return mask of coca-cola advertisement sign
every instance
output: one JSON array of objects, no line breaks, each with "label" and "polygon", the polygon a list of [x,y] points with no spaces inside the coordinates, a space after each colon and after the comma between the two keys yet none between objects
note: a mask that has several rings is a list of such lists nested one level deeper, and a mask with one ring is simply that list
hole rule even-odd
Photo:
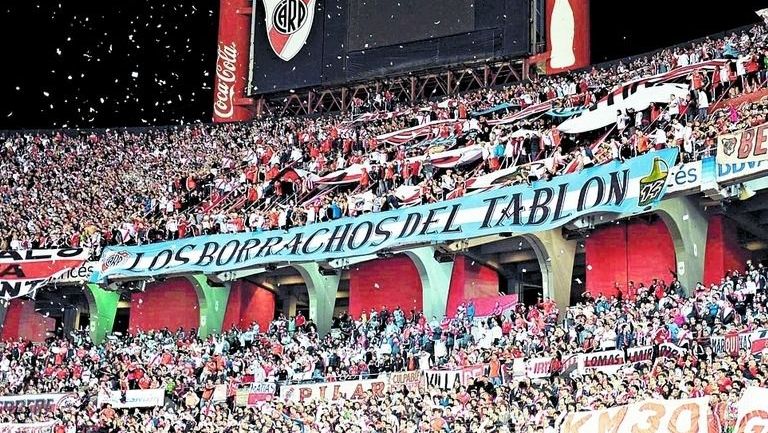
[{"label": "coca-cola advertisement sign", "polygon": [[250,26],[252,1],[247,0],[220,0],[220,15],[217,54],[215,69],[212,75],[216,76],[213,88],[213,122],[228,122],[247,121],[253,118],[253,102],[247,98],[246,91],[250,46]]},{"label": "coca-cola advertisement sign", "polygon": [[237,78],[237,57],[238,49],[234,42],[229,45],[226,45],[220,42],[219,45],[216,66],[216,83],[214,109],[214,115],[222,119],[230,119],[234,112],[234,106],[235,82]]}]

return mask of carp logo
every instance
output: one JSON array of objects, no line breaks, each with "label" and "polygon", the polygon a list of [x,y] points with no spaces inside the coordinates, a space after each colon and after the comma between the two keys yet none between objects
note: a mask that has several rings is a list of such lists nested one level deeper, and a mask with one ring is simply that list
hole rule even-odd
[{"label": "carp logo", "polygon": [[737,140],[735,136],[728,135],[720,137],[721,146],[724,153],[729,156],[733,155],[736,149]]},{"label": "carp logo", "polygon": [[118,267],[127,260],[130,255],[127,251],[120,251],[108,255],[103,259],[101,267],[101,271],[104,272],[112,268]]},{"label": "carp logo", "polygon": [[314,16],[316,0],[264,0],[266,28],[269,43],[276,55],[284,61],[289,61],[300,52],[308,37],[311,29]]},{"label": "carp logo", "polygon": [[669,173],[669,166],[663,159],[656,157],[653,162],[653,166],[651,172],[646,176],[640,179],[640,191],[638,201],[639,206],[642,207],[649,205],[660,199]]}]

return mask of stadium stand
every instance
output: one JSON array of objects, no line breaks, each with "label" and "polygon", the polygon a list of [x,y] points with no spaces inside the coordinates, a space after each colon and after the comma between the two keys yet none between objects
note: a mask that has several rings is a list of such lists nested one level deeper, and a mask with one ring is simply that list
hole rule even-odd
[{"label": "stadium stand", "polygon": [[[767,77],[763,25],[738,34],[670,50],[603,70],[595,69],[563,76],[547,77],[502,89],[488,89],[443,101],[407,106],[379,94],[360,104],[361,113],[352,120],[337,117],[268,119],[247,124],[199,125],[132,132],[116,130],[92,132],[17,133],[3,137],[2,170],[9,175],[0,181],[3,205],[14,210],[0,214],[0,249],[20,249],[69,246],[98,247],[119,244],[138,244],[205,234],[277,229],[455,197],[480,189],[471,187],[478,178],[512,168],[519,171],[516,181],[549,177],[617,158],[628,158],[650,150],[673,146],[680,148],[685,161],[713,154],[716,134],[760,123],[766,116],[763,102],[724,107],[709,113],[721,100],[763,89]],[[556,127],[564,116],[598,106],[617,85],[650,77],[687,84],[690,92],[675,95],[645,111],[621,113],[607,135],[561,133]],[[49,204],[42,212],[27,204],[34,200]],[[523,164],[532,161],[545,161],[533,167]]]},{"label": "stadium stand", "polygon": [[[743,270],[725,274],[720,284],[696,287],[691,294],[659,280],[626,288],[615,297],[587,298],[563,312],[549,298],[530,306],[519,304],[478,318],[473,304],[462,304],[451,318],[429,319],[418,311],[376,309],[358,317],[340,314],[328,336],[318,336],[316,324],[301,315],[277,318],[266,330],[255,325],[200,339],[194,329],[160,330],[112,336],[98,346],[81,332],[37,346],[23,340],[6,343],[0,357],[0,422],[36,425],[61,433],[88,432],[351,432],[448,432],[549,433],[579,430],[572,412],[595,411],[640,402],[708,397],[713,416],[703,415],[712,433],[738,428],[736,406],[748,386],[768,387],[768,370],[763,358],[768,320],[765,267],[749,262]],[[768,71],[764,25],[742,33],[659,53],[624,66],[541,79],[503,89],[491,89],[411,107],[383,96],[359,103],[360,112],[353,119],[337,117],[264,119],[248,124],[202,125],[141,131],[17,133],[4,137],[0,155],[2,204],[0,250],[88,246],[140,244],[205,234],[279,229],[452,198],[486,189],[502,170],[511,183],[525,183],[672,146],[681,148],[681,163],[714,154],[717,134],[765,122],[768,103],[761,101],[729,106],[729,99],[764,90]],[[611,96],[616,85],[646,78],[685,84],[683,93],[641,112],[618,112],[612,126],[570,134],[558,133],[559,115],[596,107]],[[29,203],[47,203],[42,211]]]}]

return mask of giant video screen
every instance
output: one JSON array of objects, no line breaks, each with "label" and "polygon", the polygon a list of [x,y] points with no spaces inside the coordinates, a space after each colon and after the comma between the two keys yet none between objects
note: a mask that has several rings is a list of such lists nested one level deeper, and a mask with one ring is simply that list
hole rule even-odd
[{"label": "giant video screen", "polygon": [[424,70],[466,62],[525,56],[530,53],[530,0],[256,0],[254,4],[252,35],[250,94],[257,95],[338,85]]},{"label": "giant video screen", "polygon": [[354,51],[437,38],[475,31],[475,19],[474,0],[363,0],[350,2],[348,40],[349,50]]}]

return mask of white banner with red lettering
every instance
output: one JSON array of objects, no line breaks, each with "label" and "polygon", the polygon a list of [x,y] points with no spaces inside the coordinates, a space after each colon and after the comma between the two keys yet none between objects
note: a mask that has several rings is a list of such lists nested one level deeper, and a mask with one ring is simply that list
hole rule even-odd
[{"label": "white banner with red lettering", "polygon": [[768,401],[768,389],[755,387],[747,387],[737,405],[738,412],[734,432],[739,433],[753,432],[756,433],[768,430],[768,409],[766,409],[766,401]]},{"label": "white banner with red lettering", "polygon": [[718,164],[726,164],[751,163],[768,159],[768,138],[765,133],[768,132],[768,123],[764,123],[753,127],[736,131],[732,133],[722,134],[717,137],[718,147],[716,156]]},{"label": "white banner with red lettering", "polygon": [[633,404],[595,411],[570,413],[566,415],[560,427],[560,433],[589,433],[600,432],[623,433],[666,433],[670,432],[683,433],[708,433],[709,396],[703,398],[676,400],[650,400]]},{"label": "white banner with red lettering", "polygon": [[277,388],[275,383],[267,383],[258,383],[242,384],[236,392],[235,399],[236,406],[253,407],[272,400],[276,392]]},{"label": "white banner with red lettering", "polygon": [[404,386],[410,389],[415,389],[419,387],[422,383],[422,372],[418,370],[414,371],[399,372],[389,373],[389,385],[394,387],[397,386]]},{"label": "white banner with red lettering", "polygon": [[762,352],[768,342],[768,329],[760,329],[753,331],[728,334],[724,336],[714,336],[710,338],[710,344],[715,354],[725,353],[737,355],[740,350],[746,350],[754,354]]},{"label": "white banner with red lettering", "polygon": [[510,383],[516,380],[526,379],[524,378],[536,379],[548,377],[552,374],[552,357],[542,357],[538,358],[532,358],[527,361],[521,358],[517,358],[512,362],[506,363],[502,368],[503,378],[505,383]]},{"label": "white banner with red lettering", "polygon": [[88,259],[90,255],[90,250],[82,248],[69,248],[65,249],[49,249],[9,251],[0,250],[0,298],[8,300],[25,296],[32,294],[37,290],[65,276],[73,269],[81,267]]},{"label": "white banner with red lettering", "polygon": [[627,362],[632,364],[639,363],[651,363],[653,360],[653,346],[642,346],[636,347],[628,348],[626,353],[627,357]]},{"label": "white banner with red lettering", "polygon": [[334,401],[342,399],[347,400],[359,400],[365,398],[368,392],[380,396],[384,394],[387,388],[390,379],[385,375],[379,378],[353,381],[314,383],[282,386],[280,390],[280,398],[287,401],[300,402],[315,400],[321,400]]},{"label": "white banner with red lettering", "polygon": [[607,374],[614,374],[618,373],[619,369],[626,364],[624,350],[610,350],[608,351],[594,352],[580,355],[579,360],[579,371],[582,373],[592,370],[603,372]]},{"label": "white banner with red lettering", "polygon": [[0,423],[0,433],[48,433],[52,432],[56,422],[42,422],[40,423]]},{"label": "white banner with red lettering", "polygon": [[38,394],[16,395],[0,397],[0,413],[13,413],[25,411],[32,413],[52,412],[62,408],[69,408],[78,405],[81,401],[76,393],[69,393],[67,394]]}]

